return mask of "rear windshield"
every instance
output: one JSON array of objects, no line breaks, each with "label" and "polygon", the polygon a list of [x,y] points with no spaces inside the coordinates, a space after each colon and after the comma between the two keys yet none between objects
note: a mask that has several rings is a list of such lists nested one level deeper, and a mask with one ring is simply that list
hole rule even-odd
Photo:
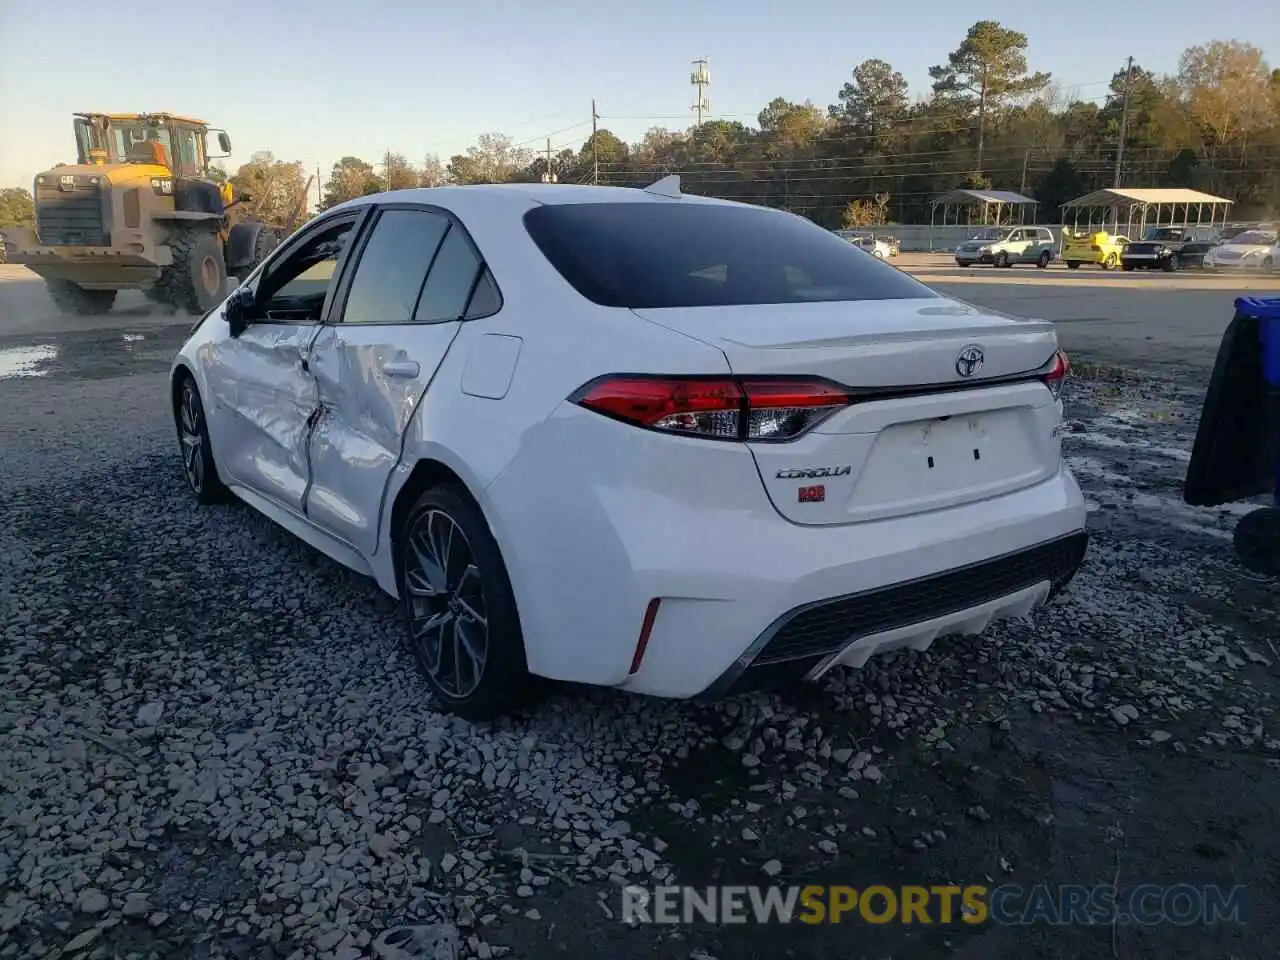
[{"label": "rear windshield", "polygon": [[929,288],[842,238],[806,220],[762,208],[712,205],[694,202],[629,202],[543,205],[525,214],[526,229],[547,259],[581,295],[601,305],[631,308],[662,308],[807,302],[911,299],[937,296]]}]

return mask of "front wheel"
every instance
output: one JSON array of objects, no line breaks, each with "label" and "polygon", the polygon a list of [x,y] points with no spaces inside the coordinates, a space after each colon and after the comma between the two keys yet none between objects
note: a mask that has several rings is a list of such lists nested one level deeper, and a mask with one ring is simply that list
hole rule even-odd
[{"label": "front wheel", "polygon": [[1166,272],[1176,272],[1179,266],[1178,259],[1175,254],[1174,256],[1169,256],[1161,265],[1162,270]]},{"label": "front wheel", "polygon": [[216,307],[225,296],[227,275],[222,246],[215,234],[206,230],[180,230],[170,241],[173,258],[172,264],[164,268],[154,287],[156,300],[195,315],[204,314]]},{"label": "front wheel", "polygon": [[183,378],[176,402],[175,417],[185,479],[189,488],[200,504],[209,505],[225,501],[228,497],[228,490],[219,477],[213,457],[202,401],[194,379],[188,373]]},{"label": "front wheel", "polygon": [[1104,258],[1101,264],[1102,270],[1110,270],[1115,268],[1118,263],[1118,256],[1114,253],[1109,253]]},{"label": "front wheel", "polygon": [[479,508],[457,486],[445,485],[429,488],[417,499],[397,537],[398,587],[407,627],[407,643],[434,694],[444,709],[471,720],[492,719],[522,705],[535,688],[528,671],[520,621],[508,575],[498,546]]},{"label": "front wheel", "polygon": [[1048,252],[1042,252],[1035,263],[1039,269],[1045,269],[1050,265],[1051,257]]}]

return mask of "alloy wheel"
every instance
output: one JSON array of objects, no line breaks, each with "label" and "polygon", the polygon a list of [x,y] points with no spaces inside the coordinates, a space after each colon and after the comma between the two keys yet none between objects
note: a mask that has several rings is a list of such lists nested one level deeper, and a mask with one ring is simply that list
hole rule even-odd
[{"label": "alloy wheel", "polygon": [[184,473],[191,488],[197,494],[202,492],[204,484],[204,461],[203,456],[204,434],[201,410],[194,385],[188,381],[184,386],[179,414],[179,429]]},{"label": "alloy wheel", "polygon": [[404,578],[411,640],[429,677],[444,695],[461,700],[475,691],[483,678],[489,643],[488,623],[482,578],[470,545],[458,523],[445,511],[431,508],[417,518],[406,541]]}]

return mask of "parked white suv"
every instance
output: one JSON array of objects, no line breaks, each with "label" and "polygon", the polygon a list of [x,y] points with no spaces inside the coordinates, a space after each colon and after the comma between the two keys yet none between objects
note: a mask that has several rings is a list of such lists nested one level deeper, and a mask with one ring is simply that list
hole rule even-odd
[{"label": "parked white suv", "polygon": [[1057,257],[1057,245],[1052,232],[1045,227],[992,227],[980,230],[954,250],[955,262],[962,267],[969,267],[975,264],[990,264],[997,267],[1011,267],[1017,263],[1034,264],[1043,270]]},{"label": "parked white suv", "polygon": [[729,692],[768,678],[811,679],[893,647],[927,648],[939,634],[980,632],[995,618],[1025,615],[1070,580],[1085,554],[1085,503],[1061,456],[1059,391],[1067,368],[1051,323],[1013,319],[945,298],[805,219],[769,208],[684,196],[667,180],[647,190],[520,184],[395,191],[357,199],[324,212],[285,242],[195,330],[173,363],[170,396],[187,483],[202,504],[232,493],[338,562],[372,577],[403,604],[406,643],[443,706],[469,716],[492,716],[521,703],[532,674],[672,697]]}]

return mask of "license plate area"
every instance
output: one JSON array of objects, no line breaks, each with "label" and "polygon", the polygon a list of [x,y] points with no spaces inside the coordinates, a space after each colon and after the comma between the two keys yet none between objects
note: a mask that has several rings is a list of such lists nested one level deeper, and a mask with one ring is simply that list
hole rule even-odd
[{"label": "license plate area", "polygon": [[850,513],[866,517],[950,506],[1024,486],[1043,477],[1046,472],[1034,433],[1036,423],[1019,408],[958,415],[889,425],[878,434],[852,492]]}]

